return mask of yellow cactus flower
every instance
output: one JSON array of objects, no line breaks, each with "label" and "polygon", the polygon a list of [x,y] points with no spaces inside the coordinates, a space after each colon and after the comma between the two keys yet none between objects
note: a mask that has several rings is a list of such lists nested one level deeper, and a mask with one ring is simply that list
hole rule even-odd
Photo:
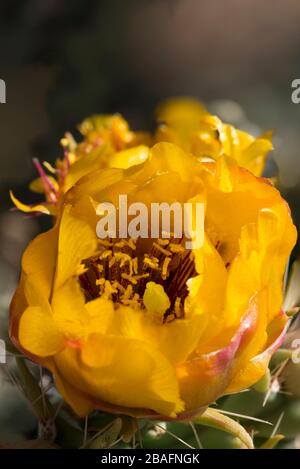
[{"label": "yellow cactus flower", "polygon": [[228,124],[223,123],[219,118],[210,114],[203,105],[194,99],[182,98],[173,98],[161,104],[157,111],[157,117],[159,124],[156,134],[156,142],[165,141],[171,142],[176,144],[188,151],[201,158],[208,157],[215,160],[224,154],[233,158],[237,161],[239,165],[246,168],[258,176],[262,175],[264,168],[267,154],[272,150],[272,133],[268,132],[257,138]]},{"label": "yellow cactus flower", "polygon": [[228,124],[224,124],[219,118],[210,114],[201,103],[193,99],[185,98],[174,98],[161,104],[157,112],[157,116],[159,124],[154,136],[147,132],[130,130],[128,123],[119,114],[107,115],[94,115],[84,120],[78,128],[84,139],[78,144],[69,132],[61,141],[64,152],[64,158],[56,160],[54,167],[47,162],[41,164],[36,158],[33,161],[40,176],[30,184],[30,189],[45,196],[45,201],[30,205],[22,203],[11,191],[11,199],[17,209],[23,212],[36,214],[40,213],[57,216],[63,195],[82,177],[91,172],[103,168],[120,168],[125,169],[141,163],[147,159],[149,154],[149,146],[154,142],[169,142],[174,143],[203,160],[209,158],[216,160],[224,154],[235,159],[239,165],[248,169],[259,177],[262,173],[264,168],[267,153],[272,149],[271,131],[257,138]]},{"label": "yellow cactus flower", "polygon": [[151,143],[151,136],[146,132],[134,132],[130,130],[127,122],[118,114],[112,115],[95,115],[83,121],[78,128],[84,138],[82,142],[77,143],[71,134],[67,132],[61,142],[64,152],[64,159],[57,159],[54,168],[47,161],[42,164],[35,158],[33,161],[40,177],[30,184],[30,189],[34,192],[43,194],[46,200],[36,204],[28,205],[19,201],[11,191],[11,198],[16,208],[25,213],[39,213],[57,215],[62,196],[82,177],[92,171],[108,166],[117,168],[120,160],[124,166],[127,156],[127,166],[140,163],[146,159],[148,154],[148,149],[147,145]]},{"label": "yellow cactus flower", "polygon": [[[79,416],[84,416],[95,409],[156,418],[187,418],[225,394],[248,388],[264,375],[272,354],[280,344],[285,333],[287,317],[282,310],[282,280],[287,260],[296,240],[296,233],[287,204],[267,180],[257,177],[239,166],[233,158],[222,156],[215,162],[203,162],[171,143],[158,143],[150,151],[146,161],[133,167],[105,168],[90,172],[66,193],[54,228],[34,239],[24,253],[20,283],[12,301],[10,319],[10,336],[16,346],[31,359],[51,370],[61,394]],[[202,247],[188,251],[180,239],[149,238],[99,239],[96,235],[97,216],[96,208],[101,201],[115,203],[120,194],[126,194],[131,202],[142,202],[147,205],[153,202],[183,203],[198,198],[205,203],[205,239]]]}]

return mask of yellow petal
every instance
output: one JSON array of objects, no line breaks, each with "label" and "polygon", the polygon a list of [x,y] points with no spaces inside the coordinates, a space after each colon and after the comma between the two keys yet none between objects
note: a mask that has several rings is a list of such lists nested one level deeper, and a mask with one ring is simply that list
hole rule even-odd
[{"label": "yellow petal", "polygon": [[247,303],[247,298],[256,291],[262,291],[264,295],[264,303],[263,309],[266,319],[270,320],[277,314],[280,309],[282,301],[282,283],[287,257],[295,242],[295,229],[290,222],[290,216],[284,203],[279,206],[275,205],[273,209],[263,209],[258,212],[257,217],[257,224],[251,223],[244,226],[241,233],[239,253],[234,260],[231,266],[229,273],[227,295],[227,302],[228,310],[233,313]]},{"label": "yellow petal", "polygon": [[44,293],[43,289],[40,288],[38,276],[37,274],[33,274],[25,278],[24,283],[24,291],[28,306],[37,306],[41,308],[45,313],[51,314],[51,310],[48,297]]},{"label": "yellow petal", "polygon": [[[37,178],[31,182],[29,187],[31,191],[42,194],[46,193],[45,192],[45,187],[42,178]],[[58,184],[55,178],[51,176],[47,176],[48,181],[50,182],[53,187],[57,190],[59,189]]]},{"label": "yellow petal", "polygon": [[39,307],[28,307],[23,314],[20,320],[19,331],[19,339],[22,347],[34,355],[45,357],[53,355],[60,351],[64,346],[63,336],[54,321],[52,316],[50,314],[46,313]]},{"label": "yellow petal", "polygon": [[180,121],[187,121],[194,122],[196,125],[205,112],[207,112],[204,106],[198,101],[194,99],[190,98],[182,98],[178,97],[176,98],[172,98],[162,103],[158,108],[156,112],[157,119],[163,122],[170,123]]},{"label": "yellow petal", "polygon": [[26,308],[28,306],[24,291],[24,284],[26,276],[22,271],[19,284],[15,292],[10,306],[9,329],[9,335],[14,345],[19,346],[18,332],[19,326],[19,320]]},{"label": "yellow petal", "polygon": [[237,159],[239,165],[246,168],[250,171],[257,176],[261,176],[263,172],[265,165],[265,161],[268,153],[273,149],[272,140],[272,132],[269,132],[253,140],[254,141],[241,151]]},{"label": "yellow petal", "polygon": [[73,386],[68,383],[57,370],[53,371],[56,386],[59,392],[62,396],[65,401],[69,403],[69,404],[77,415],[82,418],[84,417],[93,411],[94,407],[92,400],[90,399],[77,389]]},{"label": "yellow petal", "polygon": [[64,191],[66,192],[76,184],[80,179],[86,175],[103,167],[105,163],[107,156],[106,146],[102,146],[81,157],[71,165],[64,181]]},{"label": "yellow petal", "polygon": [[88,195],[93,198],[98,194],[105,190],[106,188],[115,184],[119,184],[124,178],[124,172],[122,169],[114,168],[107,168],[94,171],[86,175],[81,179],[79,183],[74,186],[66,195],[66,202],[72,204],[72,205],[79,201],[82,197]]},{"label": "yellow petal", "polygon": [[191,181],[192,167],[195,172],[200,171],[201,168],[197,162],[197,159],[191,155],[186,153],[179,147],[171,143],[165,142],[161,142],[152,147],[149,160],[146,161],[145,170],[155,174],[159,171],[161,172],[165,171],[178,173],[183,181]]},{"label": "yellow petal", "polygon": [[96,234],[90,226],[86,222],[74,217],[71,213],[71,205],[65,207],[62,216],[59,229],[58,255],[57,260],[57,266],[55,280],[55,289],[58,289],[66,280],[75,275],[82,260],[87,258],[93,255],[97,248],[97,241]]},{"label": "yellow petal", "polygon": [[279,313],[269,326],[267,330],[270,330],[268,340],[266,343],[266,347],[257,354],[253,354],[249,361],[249,356],[244,359],[242,363],[236,363],[234,369],[234,376],[225,393],[230,393],[237,392],[243,389],[245,389],[253,385],[263,377],[268,367],[270,359],[272,355],[282,343],[285,335],[286,330],[287,318],[285,314]]},{"label": "yellow petal", "polygon": [[136,310],[126,307],[121,306],[117,311],[114,329],[111,329],[112,333],[121,335],[128,338],[137,339],[144,341],[164,355],[171,363],[175,365],[185,360],[190,353],[194,350],[199,341],[203,329],[206,324],[205,319],[200,315],[196,314],[186,319],[176,320],[167,324],[159,324],[149,317],[145,311]]},{"label": "yellow petal", "polygon": [[79,351],[69,349],[56,356],[56,362],[59,369],[71,384],[84,392],[93,395],[94,399],[120,406],[151,409],[165,415],[174,415],[183,409],[179,396],[177,383],[174,371],[164,356],[142,341],[106,335],[96,334],[90,336],[82,350],[82,362],[79,355]]},{"label": "yellow petal", "polygon": [[138,165],[144,162],[148,158],[149,154],[149,148],[143,145],[138,146],[118,152],[111,155],[108,160],[108,167],[113,168],[117,168],[126,169],[133,166]]},{"label": "yellow petal", "polygon": [[257,176],[261,176],[264,169],[267,154],[273,149],[272,140],[272,132],[269,132],[255,139],[254,137],[246,132],[239,130],[228,124],[224,124],[222,128],[221,137],[223,148],[223,153],[235,159],[241,167],[247,168],[250,171]]},{"label": "yellow petal", "polygon": [[71,340],[84,340],[89,334],[98,332],[105,333],[114,318],[114,309],[112,301],[106,300],[102,298],[98,298],[85,304],[85,300],[77,279],[72,277],[64,285],[54,292],[52,303],[54,315],[54,319],[60,328],[64,333],[65,337]]},{"label": "yellow petal", "polygon": [[47,214],[49,215],[51,213],[46,203],[44,204],[38,204],[31,206],[24,204],[15,197],[12,191],[10,191],[10,196],[12,201],[17,208],[21,211],[25,213],[36,213],[40,212],[41,213]]},{"label": "yellow petal", "polygon": [[34,282],[36,290],[39,290],[44,297],[49,298],[52,287],[55,269],[57,252],[57,228],[55,227],[47,232],[40,234],[30,243],[22,257],[22,269],[28,278],[34,277]]},{"label": "yellow petal", "polygon": [[88,318],[88,323],[87,327],[89,333],[106,333],[113,320],[115,316],[114,306],[112,301],[104,299],[100,297],[87,303],[86,303],[85,307],[87,312]]},{"label": "yellow petal", "polygon": [[54,291],[52,302],[53,313],[53,317],[58,326],[63,332],[66,337],[73,340],[79,339],[85,335],[85,324],[87,320],[86,315],[84,297],[80,289],[79,284],[76,278],[72,278],[67,281],[59,288]]},{"label": "yellow petal", "polygon": [[227,279],[227,271],[221,257],[207,236],[205,236],[204,244],[201,249],[194,250],[195,264],[198,275],[188,280],[187,284],[189,291],[189,295],[185,302],[185,309],[201,315],[204,329],[201,340],[204,343],[210,340],[212,336],[218,334],[227,323],[227,319],[224,315],[224,309]]},{"label": "yellow petal", "polygon": [[196,409],[209,404],[222,395],[232,379],[232,367],[234,362],[245,342],[248,343],[254,332],[257,324],[258,312],[256,297],[250,303],[247,311],[235,329],[228,330],[223,329],[221,333],[223,343],[221,347],[217,343],[214,347],[210,343],[203,348],[201,341],[196,349],[185,362],[177,366],[177,375],[180,385],[180,394],[186,404],[186,410]]}]

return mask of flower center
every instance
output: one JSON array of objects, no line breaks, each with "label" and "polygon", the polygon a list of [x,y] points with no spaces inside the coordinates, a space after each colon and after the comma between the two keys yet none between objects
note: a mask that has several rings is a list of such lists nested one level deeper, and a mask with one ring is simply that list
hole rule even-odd
[{"label": "flower center", "polygon": [[87,302],[102,296],[108,297],[115,303],[116,307],[121,304],[137,308],[146,308],[143,299],[147,285],[150,282],[161,285],[169,300],[169,306],[163,316],[165,322],[169,322],[175,319],[184,317],[184,301],[188,294],[187,280],[195,276],[196,272],[193,252],[182,247],[182,240],[173,238],[167,239],[147,240],[147,246],[145,246],[145,240],[129,238],[120,240],[99,240],[99,249],[96,255],[82,261],[85,271],[78,277]]}]

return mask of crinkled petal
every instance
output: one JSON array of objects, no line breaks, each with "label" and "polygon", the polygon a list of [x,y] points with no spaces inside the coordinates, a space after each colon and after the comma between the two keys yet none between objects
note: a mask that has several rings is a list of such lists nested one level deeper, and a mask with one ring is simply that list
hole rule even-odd
[{"label": "crinkled petal", "polygon": [[93,396],[94,400],[106,401],[112,404],[128,407],[143,408],[149,408],[165,415],[174,415],[184,409],[179,397],[178,386],[173,368],[163,355],[140,340],[99,334],[92,334],[83,347],[82,352],[72,349],[68,349],[59,354],[55,358],[58,368],[68,381],[77,388]]},{"label": "crinkled petal", "polygon": [[248,311],[241,321],[238,331],[232,332],[226,346],[221,349],[217,349],[207,353],[202,353],[195,351],[186,362],[177,367],[177,375],[179,382],[180,390],[180,394],[186,405],[186,410],[196,409],[215,401],[224,391],[230,383],[232,376],[234,362],[244,344],[250,340],[255,330],[258,314],[256,297],[250,303]]},{"label": "crinkled petal", "polygon": [[260,379],[261,379],[267,370],[270,359],[273,354],[282,343],[285,336],[287,324],[287,316],[281,312],[272,322],[269,327],[270,331],[270,335],[268,339],[266,348],[260,353],[249,360],[244,360],[243,365],[241,363],[236,368],[234,378],[226,389],[226,393],[231,393],[240,391],[249,387],[256,383]]}]

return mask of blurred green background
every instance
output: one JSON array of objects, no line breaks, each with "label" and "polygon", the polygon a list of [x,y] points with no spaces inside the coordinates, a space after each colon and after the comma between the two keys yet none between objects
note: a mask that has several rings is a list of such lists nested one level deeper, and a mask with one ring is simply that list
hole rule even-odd
[{"label": "blurred green background", "polygon": [[[21,253],[28,242],[39,230],[47,228],[50,220],[43,218],[32,218],[25,220],[23,215],[8,210],[11,206],[7,192],[12,187],[18,197],[30,203],[33,197],[27,188],[28,183],[35,174],[32,163],[33,156],[52,162],[63,153],[58,142],[66,130],[76,133],[76,125],[85,117],[93,113],[121,112],[134,129],[150,129],[153,125],[153,111],[161,99],[176,95],[196,96],[222,118],[256,134],[271,129],[275,130],[273,161],[279,168],[281,189],[291,205],[296,223],[300,225],[299,195],[300,191],[300,106],[291,102],[291,81],[300,77],[300,4],[298,0],[225,0],[78,0],[71,2],[64,0],[6,0],[0,2],[0,78],[5,80],[7,89],[7,103],[0,105],[0,312],[0,338],[6,335],[8,305],[18,278]],[[19,390],[11,385],[7,376],[3,372],[0,376],[0,441],[14,442],[24,438],[34,437],[36,429],[35,421]],[[229,404],[231,411],[235,404]]]}]

